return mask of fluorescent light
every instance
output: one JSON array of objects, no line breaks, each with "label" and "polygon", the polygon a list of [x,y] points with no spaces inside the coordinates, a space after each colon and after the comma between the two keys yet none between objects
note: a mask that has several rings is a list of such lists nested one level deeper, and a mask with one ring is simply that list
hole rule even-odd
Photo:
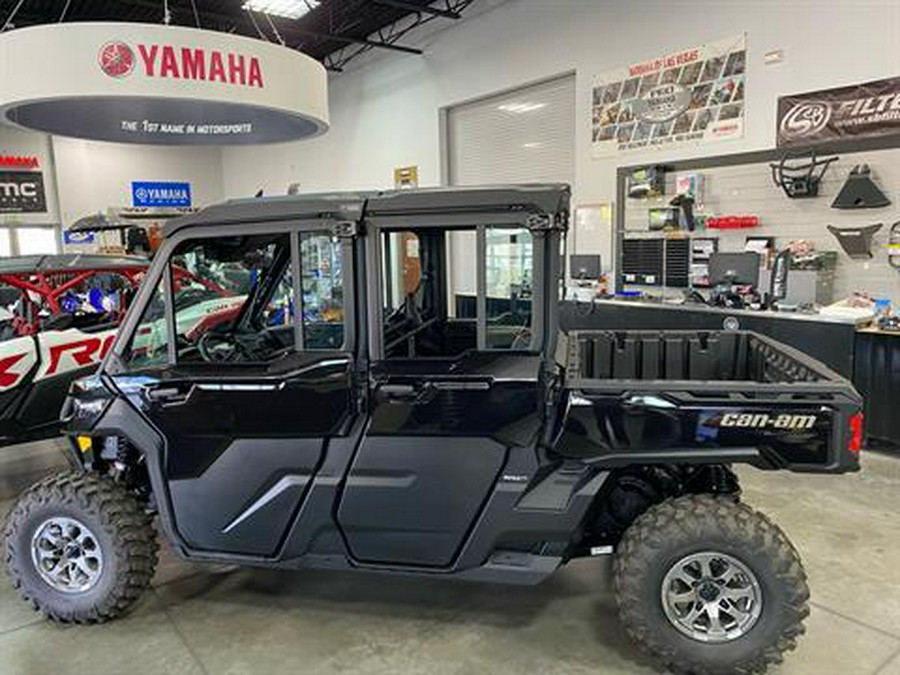
[{"label": "fluorescent light", "polygon": [[541,147],[543,144],[540,142],[525,142],[522,147],[524,148],[528,148],[528,149]]},{"label": "fluorescent light", "polygon": [[546,103],[539,103],[519,102],[517,103],[509,103],[498,106],[499,110],[506,112],[517,114],[525,113],[540,109],[546,106]]},{"label": "fluorescent light", "polygon": [[320,0],[248,0],[243,4],[242,9],[255,11],[277,16],[293,19],[298,19],[306,14],[320,4]]}]

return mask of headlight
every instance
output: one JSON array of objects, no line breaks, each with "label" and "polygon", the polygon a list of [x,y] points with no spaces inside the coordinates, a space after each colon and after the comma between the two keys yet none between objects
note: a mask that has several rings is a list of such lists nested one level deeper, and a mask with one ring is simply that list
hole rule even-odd
[{"label": "headlight", "polygon": [[103,414],[112,401],[112,395],[97,376],[73,381],[68,398],[62,410],[62,420],[67,426],[70,431],[80,432],[91,429]]}]

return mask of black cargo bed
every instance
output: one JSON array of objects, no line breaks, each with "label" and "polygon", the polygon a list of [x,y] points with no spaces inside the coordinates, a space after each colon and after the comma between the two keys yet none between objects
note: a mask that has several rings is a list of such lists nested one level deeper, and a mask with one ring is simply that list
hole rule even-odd
[{"label": "black cargo bed", "polygon": [[727,381],[727,389],[769,390],[787,385],[803,385],[803,390],[834,389],[835,384],[850,386],[843,378],[817,361],[794,349],[764,336],[748,331],[647,331],[576,331],[568,334],[566,377],[567,387],[589,389],[619,387],[625,382],[637,384],[644,390],[651,388],[665,389],[690,383],[692,388],[701,383],[721,389]]}]

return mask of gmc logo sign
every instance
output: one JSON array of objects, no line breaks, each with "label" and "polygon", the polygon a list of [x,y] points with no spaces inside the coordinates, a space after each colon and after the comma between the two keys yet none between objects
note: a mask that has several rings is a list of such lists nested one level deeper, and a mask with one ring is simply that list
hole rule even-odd
[{"label": "gmc logo sign", "polygon": [[47,211],[46,199],[42,174],[38,172],[21,172],[8,171],[0,173],[0,213],[41,213]]}]

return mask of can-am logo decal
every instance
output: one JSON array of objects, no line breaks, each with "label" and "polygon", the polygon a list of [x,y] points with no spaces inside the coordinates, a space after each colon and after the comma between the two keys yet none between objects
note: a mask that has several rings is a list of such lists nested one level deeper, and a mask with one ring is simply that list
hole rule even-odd
[{"label": "can-am logo decal", "polygon": [[134,53],[128,45],[120,41],[111,41],[102,46],[99,54],[98,61],[101,69],[108,75],[115,78],[121,78],[128,75],[133,71],[135,64],[135,60]]},{"label": "can-am logo decal", "polygon": [[784,137],[795,138],[813,135],[824,129],[831,118],[831,108],[827,102],[812,101],[795,104],[782,119],[780,129]]},{"label": "can-am logo decal", "polygon": [[232,52],[224,53],[220,51],[200,48],[176,47],[172,45],[148,44],[136,44],[136,51],[122,41],[111,41],[102,46],[99,56],[99,64],[104,73],[115,78],[127,77],[136,69],[145,76],[151,78],[178,79],[221,83],[263,89],[264,83],[259,58]]},{"label": "can-am logo decal", "polygon": [[725,428],[777,429],[782,430],[805,430],[812,429],[816,424],[817,416],[810,414],[784,414],[772,415],[765,413],[727,413],[722,416],[719,426]]}]

